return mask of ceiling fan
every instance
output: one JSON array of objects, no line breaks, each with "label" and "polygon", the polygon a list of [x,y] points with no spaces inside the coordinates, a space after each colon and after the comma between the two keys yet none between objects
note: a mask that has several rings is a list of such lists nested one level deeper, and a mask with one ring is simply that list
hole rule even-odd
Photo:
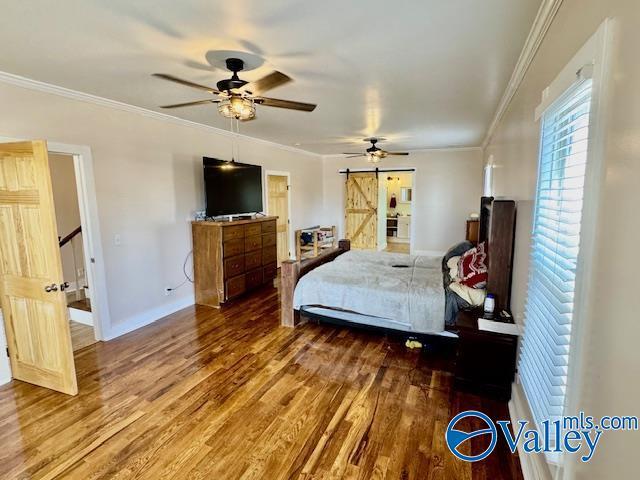
[{"label": "ceiling fan", "polygon": [[352,158],[366,156],[368,161],[372,163],[377,163],[383,158],[390,156],[406,156],[410,154],[407,152],[392,152],[384,150],[376,146],[376,142],[377,143],[386,139],[379,137],[373,137],[369,138],[365,138],[364,141],[371,143],[371,147],[367,148],[365,153],[351,153],[347,152],[342,154],[349,156],[346,158]]},{"label": "ceiling fan", "polygon": [[226,63],[227,69],[232,72],[231,78],[216,82],[217,89],[178,78],[168,74],[154,73],[153,76],[184,85],[206,91],[218,97],[204,100],[161,106],[161,108],[169,109],[213,103],[217,103],[219,113],[226,117],[244,121],[254,119],[256,114],[255,105],[260,105],[311,112],[316,108],[314,104],[278,99],[263,96],[264,92],[292,81],[290,77],[280,72],[275,71],[253,82],[248,82],[239,78],[238,73],[244,69],[244,61],[237,58],[227,58]]}]

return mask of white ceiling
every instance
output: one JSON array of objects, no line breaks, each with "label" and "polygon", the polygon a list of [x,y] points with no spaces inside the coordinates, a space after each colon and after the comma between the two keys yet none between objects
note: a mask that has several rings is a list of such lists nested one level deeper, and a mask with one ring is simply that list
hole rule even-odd
[{"label": "white ceiling", "polygon": [[[0,36],[0,70],[165,113],[157,105],[208,98],[206,93],[151,77],[150,73],[161,72],[212,85],[229,74],[218,60],[227,56],[221,51],[240,51],[247,61],[263,65],[240,76],[249,81],[277,68],[296,81],[268,92],[269,96],[319,104],[313,114],[258,106],[258,119],[240,125],[241,133],[323,154],[333,154],[363,146],[362,137],[376,135],[390,139],[381,145],[388,149],[414,149],[480,145],[514,67],[541,0],[329,0],[321,1],[299,0],[92,0],[53,2],[22,0],[3,3]],[[173,115],[220,128],[228,128],[228,121],[218,115],[214,104],[169,111]]]}]

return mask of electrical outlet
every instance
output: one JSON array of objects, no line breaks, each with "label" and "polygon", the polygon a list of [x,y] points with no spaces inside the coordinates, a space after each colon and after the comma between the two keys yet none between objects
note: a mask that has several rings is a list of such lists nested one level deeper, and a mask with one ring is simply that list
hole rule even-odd
[{"label": "electrical outlet", "polygon": [[122,241],[121,236],[120,234],[115,234],[114,237],[114,245],[118,246],[121,245]]},{"label": "electrical outlet", "polygon": [[165,296],[169,296],[170,295],[172,291],[171,287],[165,287],[164,292]]}]

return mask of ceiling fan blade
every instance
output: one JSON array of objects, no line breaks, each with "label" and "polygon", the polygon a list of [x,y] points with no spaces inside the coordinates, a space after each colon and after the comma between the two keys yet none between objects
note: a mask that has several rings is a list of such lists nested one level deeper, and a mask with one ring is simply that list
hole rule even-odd
[{"label": "ceiling fan blade", "polygon": [[346,152],[342,152],[343,155],[365,155],[362,153]]},{"label": "ceiling fan blade", "polygon": [[368,156],[365,154],[346,154],[349,155],[345,158],[350,158],[363,157]]},{"label": "ceiling fan blade", "polygon": [[257,96],[267,91],[292,81],[292,79],[286,75],[277,71],[275,71],[253,82],[246,84],[243,88],[244,90],[249,92],[253,95]]},{"label": "ceiling fan blade", "polygon": [[254,99],[255,103],[261,104],[267,106],[289,109],[311,112],[315,109],[317,105],[300,102],[277,99],[265,97],[259,97]]},{"label": "ceiling fan blade", "polygon": [[405,156],[409,155],[409,152],[386,152],[385,151],[386,155],[399,156]]},{"label": "ceiling fan blade", "polygon": [[184,85],[203,90],[207,91],[213,94],[220,94],[221,92],[213,88],[202,85],[185,80],[178,78],[168,74],[158,73],[154,73],[153,76]]},{"label": "ceiling fan blade", "polygon": [[213,103],[219,103],[220,101],[221,100],[213,99],[209,99],[205,100],[202,100],[190,102],[175,104],[160,106],[160,108],[168,109],[184,107],[199,105]]}]

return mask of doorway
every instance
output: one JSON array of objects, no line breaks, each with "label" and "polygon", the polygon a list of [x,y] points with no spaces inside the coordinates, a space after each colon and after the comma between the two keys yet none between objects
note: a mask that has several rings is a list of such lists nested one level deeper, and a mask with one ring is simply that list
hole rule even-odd
[{"label": "doorway", "polygon": [[385,251],[399,253],[410,253],[411,249],[411,242],[413,225],[411,216],[413,208],[414,193],[413,188],[413,180],[414,172],[389,172],[384,175],[386,195],[386,246]]},{"label": "doorway", "polygon": [[78,196],[78,187],[75,173],[74,160],[72,155],[49,152],[49,168],[51,180],[63,277],[65,298],[67,303],[72,344],[74,352],[97,342],[94,330],[93,318],[91,308],[90,291],[86,274],[86,262],[82,240],[83,231]]},{"label": "doorway", "polygon": [[[92,156],[89,147],[41,141],[25,141],[0,137],[0,212],[3,216],[2,265],[0,269],[0,295],[9,361],[0,357],[0,371],[6,380],[12,378],[71,394],[77,393],[67,297],[68,289],[75,295],[89,285],[91,308],[90,316],[93,327],[83,331],[84,345],[109,337],[109,316],[106,291],[106,281],[97,212]],[[62,175],[66,172],[66,187],[79,212],[80,224],[70,232],[57,231],[59,220],[55,214],[53,184],[63,162]],[[74,272],[63,275],[61,248],[69,251],[68,256],[76,255]],[[74,182],[69,183],[69,169],[73,166]],[[56,162],[51,171],[49,156]],[[60,210],[74,209],[64,205]]]},{"label": "doorway", "polygon": [[288,172],[268,171],[266,173],[267,193],[266,198],[267,214],[271,216],[277,216],[277,265],[279,268],[282,262],[291,258],[290,241],[290,211],[291,207],[290,198],[290,175]]},{"label": "doorway", "polygon": [[402,168],[350,169],[341,169],[337,173],[346,175],[344,201],[345,221],[344,225],[345,237],[351,240],[351,248],[383,251],[399,253],[412,253],[415,231],[412,216],[415,210],[415,181],[416,167],[402,167]]}]

